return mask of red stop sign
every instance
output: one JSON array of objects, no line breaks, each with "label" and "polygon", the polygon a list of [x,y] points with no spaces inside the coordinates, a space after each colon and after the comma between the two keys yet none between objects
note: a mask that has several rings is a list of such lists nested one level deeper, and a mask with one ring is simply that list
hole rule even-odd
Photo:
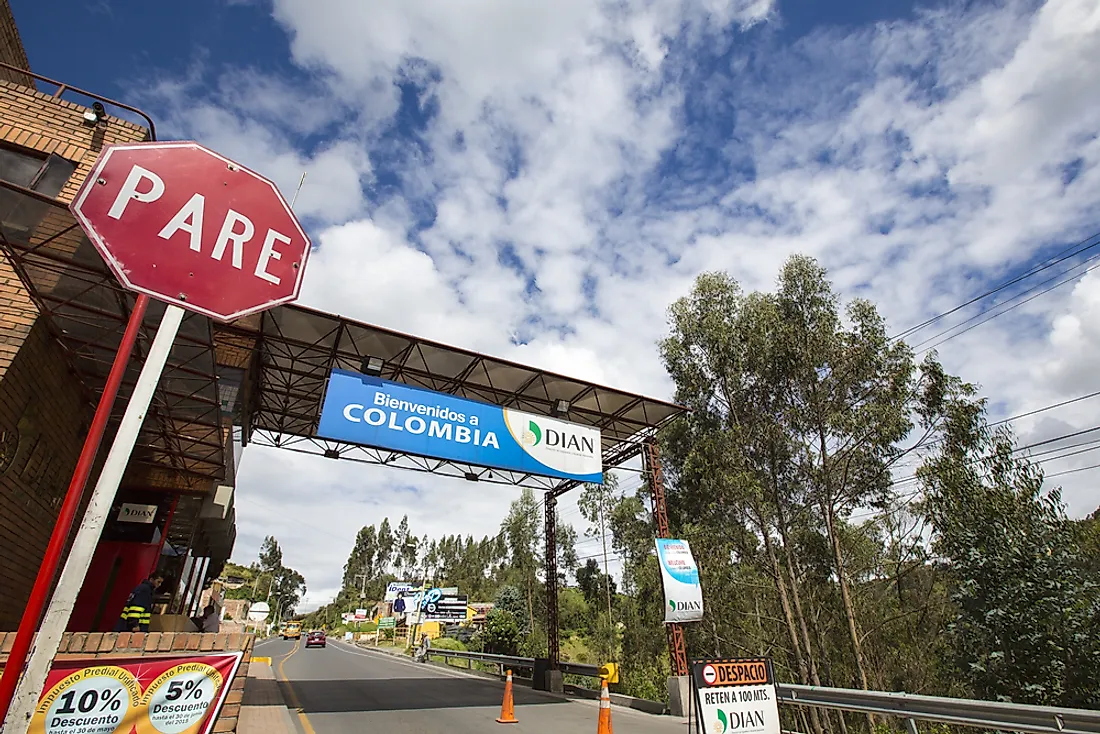
[{"label": "red stop sign", "polygon": [[105,148],[69,208],[118,279],[129,288],[224,322],[297,299],[311,242],[274,183],[194,142],[114,144]]}]

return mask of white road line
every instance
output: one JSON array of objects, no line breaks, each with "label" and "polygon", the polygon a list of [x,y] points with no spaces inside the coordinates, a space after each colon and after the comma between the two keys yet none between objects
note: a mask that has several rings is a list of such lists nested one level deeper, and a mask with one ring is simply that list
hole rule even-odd
[{"label": "white road line", "polygon": [[[344,643],[340,643],[335,648],[347,654],[390,661],[411,668],[430,671],[445,676],[459,679],[479,681],[489,685],[503,685],[503,681],[457,670],[453,670],[448,667],[444,667],[424,664],[402,659],[382,652],[365,650],[358,648],[350,648]],[[549,696],[554,697],[546,692],[540,692]]]}]

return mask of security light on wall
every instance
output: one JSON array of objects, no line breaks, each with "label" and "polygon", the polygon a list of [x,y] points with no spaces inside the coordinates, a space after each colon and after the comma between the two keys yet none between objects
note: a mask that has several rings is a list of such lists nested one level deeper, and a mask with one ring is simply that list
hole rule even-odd
[{"label": "security light on wall", "polygon": [[364,358],[361,364],[361,373],[372,376],[380,376],[384,363],[383,359],[376,357],[367,357],[369,358]]},{"label": "security light on wall", "polygon": [[92,108],[84,112],[83,117],[85,123],[91,126],[95,126],[102,122],[106,115],[105,108],[99,101],[92,103]]},{"label": "security light on wall", "polygon": [[552,415],[561,417],[567,415],[571,406],[569,401],[563,400],[557,400],[552,409]]}]

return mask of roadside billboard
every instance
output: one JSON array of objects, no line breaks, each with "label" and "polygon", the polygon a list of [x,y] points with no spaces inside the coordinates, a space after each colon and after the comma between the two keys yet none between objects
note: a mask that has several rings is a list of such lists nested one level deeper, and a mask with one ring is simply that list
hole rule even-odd
[{"label": "roadside billboard", "polygon": [[411,590],[404,593],[394,605],[395,614],[404,614],[407,623],[419,622],[461,622],[466,620],[468,612],[468,596],[458,594],[458,589],[454,587],[434,588],[426,590]]},{"label": "roadside billboard", "polygon": [[697,621],[703,619],[703,602],[698,569],[691,552],[688,542],[683,540],[659,538],[655,540],[665,598],[665,623]]},{"label": "roadside billboard", "polygon": [[395,601],[402,593],[412,589],[418,588],[419,584],[415,582],[401,581],[395,581],[388,583],[385,593],[384,601],[389,602]]},{"label": "roadside billboard", "polygon": [[695,691],[698,734],[780,734],[781,730],[772,661],[766,658],[745,659],[698,660],[691,663],[692,676],[691,683]]},{"label": "roadside billboard", "polygon": [[212,730],[241,660],[242,652],[217,654],[193,654],[136,658],[56,660],[50,670],[30,723],[29,734],[107,734],[130,731],[179,734],[205,734]]},{"label": "roadside billboard", "polygon": [[317,432],[318,437],[485,467],[590,483],[602,483],[602,453],[600,431],[594,428],[414,387],[344,370],[332,370]]}]

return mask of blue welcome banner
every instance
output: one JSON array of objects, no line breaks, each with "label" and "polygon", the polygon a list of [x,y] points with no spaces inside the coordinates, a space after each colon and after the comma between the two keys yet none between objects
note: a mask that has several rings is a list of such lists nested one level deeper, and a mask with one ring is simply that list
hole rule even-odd
[{"label": "blue welcome banner", "polygon": [[592,483],[602,483],[602,460],[600,434],[598,429],[482,403],[343,370],[332,370],[317,432],[318,437],[485,467]]}]

